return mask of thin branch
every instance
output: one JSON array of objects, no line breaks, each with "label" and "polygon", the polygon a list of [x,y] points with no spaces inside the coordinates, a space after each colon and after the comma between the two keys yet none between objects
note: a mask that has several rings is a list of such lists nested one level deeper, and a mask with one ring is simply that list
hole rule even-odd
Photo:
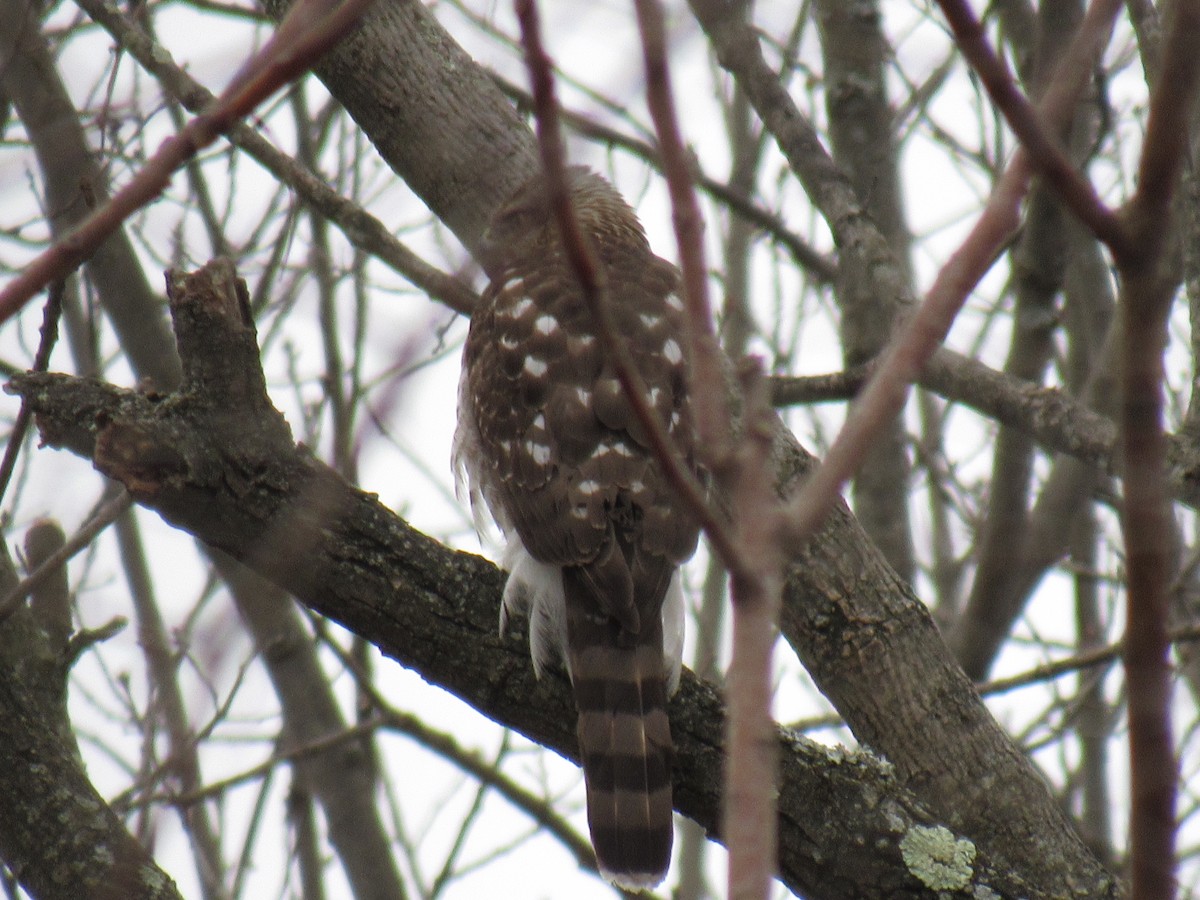
[{"label": "thin branch", "polygon": [[327,645],[351,674],[356,684],[380,716],[380,724],[405,735],[447,760],[485,785],[492,787],[503,797],[556,837],[572,854],[582,868],[598,873],[595,855],[588,840],[581,835],[547,802],[508,777],[495,764],[485,761],[480,754],[465,749],[449,734],[431,728],[417,717],[398,709],[387,701],[366,676],[357,661],[334,642],[328,641]]},{"label": "thin branch", "polygon": [[662,9],[654,0],[639,0],[635,3],[642,39],[643,56],[647,74],[647,99],[658,137],[664,172],[670,195],[682,276],[683,298],[688,311],[688,338],[692,354],[690,375],[699,435],[705,461],[718,469],[731,449],[730,411],[721,371],[720,352],[712,327],[712,312],[707,289],[707,268],[703,245],[703,220],[697,203],[687,162],[687,153],[678,126],[669,76]]},{"label": "thin branch", "polygon": [[[1003,59],[997,55],[985,37],[982,26],[966,0],[937,0],[953,31],[957,46],[980,77],[993,101],[1017,136],[1023,149],[1032,159],[1033,166],[1048,181],[1065,204],[1116,254],[1128,245],[1128,236],[1118,217],[1102,201],[1091,184],[1074,166],[1043,124],[1044,118],[1021,91]],[[1120,0],[1099,0],[1093,7],[1099,18],[1111,21],[1120,7]],[[1072,70],[1066,64],[1057,70],[1055,78],[1072,75]],[[1057,121],[1058,117],[1051,115],[1050,121]]]},{"label": "thin branch", "polygon": [[135,210],[157,198],[168,186],[176,169],[240,120],[280,87],[307,70],[309,66],[350,31],[374,0],[349,0],[335,7],[330,0],[299,0],[264,48],[244,65],[211,109],[197,116],[178,134],[166,141],[135,178],[71,232],[34,260],[0,292],[0,324],[10,319],[43,286],[70,273],[100,245]]},{"label": "thin branch", "polygon": [[[698,186],[713,198],[726,205],[733,214],[752,224],[769,238],[783,246],[797,263],[819,284],[830,284],[837,278],[838,266],[836,259],[822,253],[789,228],[787,224],[779,215],[757,204],[743,191],[707,174],[692,156],[687,161],[689,171]],[[576,133],[625,151],[662,171],[663,160],[657,146],[592,119],[584,114],[565,108],[560,111],[561,120]],[[489,74],[504,93],[519,104],[533,106],[532,94],[496,73]]]},{"label": "thin branch", "polygon": [[[193,730],[180,680],[179,661],[156,597],[144,546],[133,513],[126,510],[117,515],[115,533],[136,624],[138,643],[143,655],[149,696],[153,697],[146,719],[148,745],[158,747],[165,731],[167,753],[170,763],[164,774],[186,790],[196,788],[202,780],[199,750],[204,736],[203,730]],[[180,811],[180,824],[192,848],[200,881],[200,896],[205,900],[224,900],[227,866],[222,854],[218,829],[207,807],[202,805]],[[226,713],[219,711],[211,720],[214,724]],[[230,700],[237,691],[230,691]]]},{"label": "thin branch", "polygon": [[[1049,680],[1085,669],[1107,664],[1121,657],[1125,649],[1123,641],[1087,650],[1064,658],[1040,665],[1019,674],[982,683],[977,688],[981,695],[999,694]],[[1170,630],[1169,641],[1173,644],[1183,644],[1200,642],[1200,624],[1192,624]]]},{"label": "thin branch", "polygon": [[899,412],[914,381],[946,336],[961,305],[992,264],[994,249],[1005,241],[1019,224],[1019,201],[1027,192],[1030,175],[1027,156],[1019,152],[989,199],[988,204],[965,241],[943,267],[918,311],[906,322],[881,359],[877,369],[851,411],[821,466],[816,470],[789,504],[793,541],[806,542],[840,496],[841,487],[860,464],[876,431]]},{"label": "thin branch", "polygon": [[[1019,202],[1027,192],[1034,160],[1023,148],[1018,150],[968,237],[943,268],[919,309],[902,327],[846,421],[824,461],[791,503],[793,540],[806,541],[840,495],[841,486],[858,467],[874,434],[901,409],[909,388],[944,339],[963,302],[991,265],[997,251],[1019,225]],[[1096,0],[1086,15],[1058,71],[1062,81],[1080,90],[1082,83],[1079,71],[1091,71],[1091,54],[1098,53],[1110,27],[1112,0]],[[1069,91],[1061,89],[1048,92],[1041,111],[1053,122],[1069,111]]]},{"label": "thin branch", "polygon": [[[421,290],[459,313],[468,314],[475,306],[478,297],[463,281],[429,264],[396,237],[387,226],[361,206],[336,191],[321,177],[272,145],[255,127],[239,121],[226,134],[230,142],[247,153],[341,229],[350,243],[385,263]],[[202,114],[214,101],[213,95],[174,62],[166,49],[112,5],[98,0],[80,0],[78,5],[159,81],[163,89],[193,113]]]},{"label": "thin branch", "polygon": [[833,402],[846,402],[854,399],[866,383],[874,367],[873,361],[854,366],[849,369],[820,375],[798,376],[772,376],[769,380],[772,404],[777,407]]},{"label": "thin branch", "polygon": [[[39,343],[33,362],[32,371],[47,371],[51,353],[58,337],[58,323],[61,316],[65,283],[58,280],[51,285],[44,308]],[[0,500],[4,496],[10,483],[29,424],[30,416],[27,404],[22,403],[9,434],[3,457],[0,461]]]},{"label": "thin branch", "polygon": [[143,794],[125,804],[122,809],[150,808],[159,803],[165,803],[179,807],[190,806],[221,797],[232,789],[263,778],[282,763],[294,763],[318,757],[331,750],[372,732],[382,724],[381,718],[370,718],[349,726],[340,731],[318,737],[284,751],[273,753],[268,759],[228,777],[205,784],[192,790],[159,792]]},{"label": "thin branch", "polygon": [[53,574],[70,559],[90,544],[93,539],[131,506],[132,500],[128,490],[121,488],[117,495],[100,506],[84,525],[58,550],[47,558],[36,569],[23,579],[0,600],[0,623],[6,621],[20,606],[36,587]]},{"label": "thin branch", "polygon": [[765,386],[758,366],[746,370],[743,394],[744,440],[734,445],[728,396],[707,291],[707,269],[703,249],[703,223],[695,195],[671,91],[663,11],[657,0],[635,0],[647,79],[647,101],[654,121],[670,195],[681,266],[692,363],[690,377],[703,460],[730,499],[739,554],[749,565],[731,571],[733,652],[727,680],[728,719],[726,725],[727,754],[723,827],[729,852],[727,895],[732,898],[768,898],[777,866],[776,794],[778,760],[772,716],[772,654],[782,593],[783,552],[780,545],[779,508],[769,464],[771,445]]}]

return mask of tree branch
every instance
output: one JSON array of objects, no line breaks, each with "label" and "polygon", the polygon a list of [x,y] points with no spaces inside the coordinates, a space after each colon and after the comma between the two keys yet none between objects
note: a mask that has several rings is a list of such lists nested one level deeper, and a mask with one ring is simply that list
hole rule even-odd
[{"label": "tree branch", "polygon": [[[0,858],[31,896],[44,900],[90,897],[100,900],[177,900],[180,896],[170,878],[156,866],[148,852],[133,837],[89,781],[73,739],[66,703],[67,654],[62,626],[51,629],[44,617],[36,616],[25,605],[0,624],[0,790],[5,799],[0,817]],[[17,584],[17,575],[6,546],[0,542],[0,591],[9,592]],[[62,623],[64,608],[55,617]]]},{"label": "tree branch", "polygon": [[[186,376],[183,391],[168,397],[142,395],[87,379],[32,373],[15,378],[7,389],[27,399],[45,442],[92,459],[99,470],[124,482],[137,501],[210,545],[225,550],[305,603],[375,643],[385,654],[451,691],[489,716],[573,759],[576,751],[571,700],[563,677],[535,681],[523,641],[497,635],[495,624],[504,575],[479,557],[450,550],[412,529],[369,495],[353,488],[293,441],[286,423],[269,402],[242,288],[228,263],[217,262],[193,276],[172,275],[170,297]],[[830,751],[790,734],[781,733],[780,876],[790,888],[813,897],[935,897],[937,892],[917,875],[925,839],[950,836],[895,780],[891,768],[868,754]],[[688,674],[670,709],[677,748],[675,771],[677,808],[718,834],[723,711],[716,690]],[[986,885],[1002,897],[1051,897],[1053,888],[1033,886],[990,862],[985,849],[962,841],[973,854],[963,885]]]}]

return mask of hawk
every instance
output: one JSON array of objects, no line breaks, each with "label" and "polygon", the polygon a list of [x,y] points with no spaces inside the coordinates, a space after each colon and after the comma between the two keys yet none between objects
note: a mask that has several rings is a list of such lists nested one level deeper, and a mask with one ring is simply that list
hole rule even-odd
[{"label": "hawk", "polygon": [[[591,836],[602,875],[630,889],[658,884],[668,869],[672,845],[671,738],[665,703],[678,686],[681,668],[683,609],[679,567],[695,550],[699,530],[667,481],[604,353],[574,271],[562,246],[545,182],[539,175],[522,187],[496,214],[483,240],[492,280],[471,323],[463,355],[454,456],[455,469],[467,482],[475,509],[482,498],[508,541],[502,563],[509,573],[500,616],[501,631],[512,614],[526,614],[535,674],[562,661],[572,682]],[[694,434],[687,390],[688,364],[678,270],[653,254],[635,212],[606,180],[583,167],[570,167],[566,174],[576,216],[603,274],[606,304],[648,391],[646,397],[688,469],[696,471]]]}]

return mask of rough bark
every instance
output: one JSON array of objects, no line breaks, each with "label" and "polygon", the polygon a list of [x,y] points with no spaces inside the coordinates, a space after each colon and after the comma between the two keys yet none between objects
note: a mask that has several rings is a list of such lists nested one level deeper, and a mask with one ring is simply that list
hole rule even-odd
[{"label": "rough bark", "polygon": [[[82,896],[102,900],[163,900],[180,897],[172,881],[154,862],[89,782],[73,738],[65,700],[68,653],[64,628],[51,626],[36,610],[21,606],[0,623],[0,782],[0,858],[29,894],[41,900],[76,900]],[[6,596],[18,581],[7,547],[0,543],[0,596]]]}]

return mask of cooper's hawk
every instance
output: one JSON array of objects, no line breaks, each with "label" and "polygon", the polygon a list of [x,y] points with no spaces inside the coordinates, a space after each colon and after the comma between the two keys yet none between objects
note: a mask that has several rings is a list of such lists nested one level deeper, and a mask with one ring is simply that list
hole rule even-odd
[{"label": "cooper's hawk", "polygon": [[[680,680],[683,611],[678,566],[695,551],[698,529],[682,508],[646,443],[647,439],[603,353],[574,271],[563,250],[543,178],[530,180],[495,216],[484,240],[493,278],[473,319],[464,352],[455,443],[455,468],[468,477],[473,504],[482,496],[509,542],[502,564],[510,571],[501,612],[501,629],[512,612],[528,614],[532,660],[538,676],[557,659],[565,662],[574,690],[591,836],[601,871],[608,879],[631,888],[658,884],[668,868],[672,842],[671,739],[665,702]],[[675,268],[652,253],[637,216],[608,182],[585,168],[571,167],[567,173],[576,216],[603,272],[611,315],[647,387],[649,400],[688,467],[694,468],[694,439],[688,399],[683,307]]]}]

